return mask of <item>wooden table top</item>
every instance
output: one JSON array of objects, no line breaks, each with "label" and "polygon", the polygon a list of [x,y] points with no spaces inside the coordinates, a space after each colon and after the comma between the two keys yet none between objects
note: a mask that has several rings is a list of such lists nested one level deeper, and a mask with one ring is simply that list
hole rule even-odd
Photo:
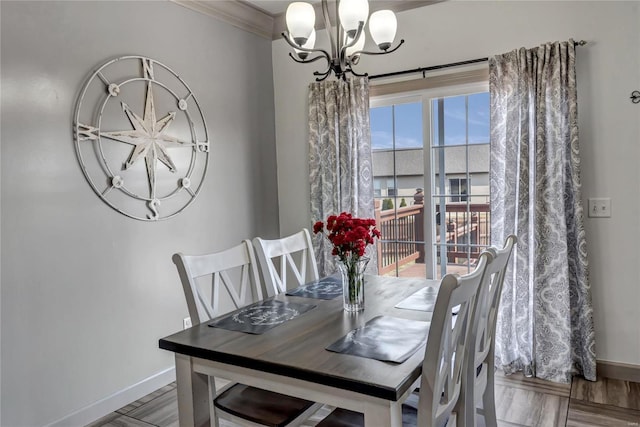
[{"label": "wooden table top", "polygon": [[331,352],[325,348],[354,329],[361,326],[374,317],[384,315],[416,320],[429,321],[433,313],[393,308],[397,303],[425,286],[434,286],[437,282],[416,278],[399,278],[380,276],[366,276],[365,287],[365,310],[357,314],[351,314],[343,311],[342,296],[329,300],[323,300],[291,296],[280,294],[273,298],[282,301],[315,304],[315,308],[297,318],[282,324],[260,335],[256,335],[207,326],[209,321],[161,339],[159,343],[160,348],[185,355],[286,376],[396,401],[420,375],[424,356],[424,346],[401,365],[355,356]]}]

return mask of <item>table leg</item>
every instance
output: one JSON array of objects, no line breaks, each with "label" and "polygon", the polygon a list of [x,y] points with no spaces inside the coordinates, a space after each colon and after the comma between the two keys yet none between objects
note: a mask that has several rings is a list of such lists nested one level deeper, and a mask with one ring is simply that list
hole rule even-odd
[{"label": "table leg", "polygon": [[365,404],[364,418],[365,427],[377,427],[381,426],[396,427],[402,427],[402,411],[400,402],[387,401],[382,405],[378,405],[371,403]]},{"label": "table leg", "polygon": [[179,427],[211,427],[211,415],[209,401],[209,391],[208,376],[194,372],[192,368],[192,360],[190,357],[176,353],[175,357],[176,369],[177,399],[178,401]]}]

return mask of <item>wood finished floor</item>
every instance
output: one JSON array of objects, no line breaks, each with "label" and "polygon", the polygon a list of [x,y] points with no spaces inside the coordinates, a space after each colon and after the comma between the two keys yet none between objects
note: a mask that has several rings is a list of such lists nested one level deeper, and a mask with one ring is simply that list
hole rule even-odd
[{"label": "wood finished floor", "polygon": [[[560,384],[514,375],[509,376],[500,375],[496,376],[496,409],[499,427],[610,427],[640,427],[640,384],[612,379],[600,379],[596,382],[589,382],[578,377],[574,378],[571,384]],[[178,427],[177,400],[175,382],[146,396],[91,424],[90,427]],[[302,426],[307,427],[314,426],[330,412],[331,408],[323,407]],[[220,427],[233,427],[236,425],[222,421]],[[484,427],[483,420],[479,419],[479,427]]]}]

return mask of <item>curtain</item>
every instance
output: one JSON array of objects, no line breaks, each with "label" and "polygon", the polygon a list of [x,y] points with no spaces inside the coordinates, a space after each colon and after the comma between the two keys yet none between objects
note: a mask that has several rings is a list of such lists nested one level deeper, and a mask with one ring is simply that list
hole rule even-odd
[{"label": "curtain", "polygon": [[568,382],[573,374],[579,373],[589,380],[596,380],[595,343],[591,297],[587,271],[588,266],[581,198],[580,163],[578,138],[575,51],[573,40],[549,43],[533,49],[520,49],[490,58],[491,134],[491,166],[490,171],[492,244],[501,246],[509,233],[517,234],[518,241],[504,284],[496,330],[496,365],[508,373],[523,371],[525,375],[560,382]]},{"label": "curtain", "polygon": [[[309,88],[309,156],[311,215],[312,221],[325,221],[329,215],[348,212],[359,218],[374,218],[373,181],[369,115],[369,93],[368,78],[354,78],[347,80],[327,81],[312,83]],[[331,254],[332,247],[326,238],[319,235],[312,238],[320,276],[331,274],[337,270],[334,258]],[[376,258],[374,254],[370,254],[369,268],[376,269]]]}]

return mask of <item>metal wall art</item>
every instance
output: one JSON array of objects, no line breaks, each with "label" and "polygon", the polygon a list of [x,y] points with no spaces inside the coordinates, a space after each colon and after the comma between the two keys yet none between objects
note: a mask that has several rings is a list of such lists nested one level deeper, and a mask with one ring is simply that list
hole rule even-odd
[{"label": "metal wall art", "polygon": [[155,60],[140,56],[124,56],[106,62],[91,74],[78,97],[74,123],[75,146],[79,162],[90,185],[102,200],[120,213],[139,220],[152,221],[170,218],[178,214],[194,201],[204,183],[209,161],[209,138],[203,113],[192,91],[182,79],[168,67]]}]

